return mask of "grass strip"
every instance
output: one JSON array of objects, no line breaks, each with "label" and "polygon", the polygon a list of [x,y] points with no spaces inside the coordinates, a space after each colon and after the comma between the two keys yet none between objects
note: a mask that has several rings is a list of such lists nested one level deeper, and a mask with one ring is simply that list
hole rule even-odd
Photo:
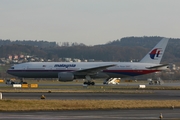
[{"label": "grass strip", "polygon": [[176,109],[176,107],[180,107],[180,100],[49,100],[43,99],[45,100],[0,100],[0,111],[44,111],[55,110],[53,111],[62,110],[86,110],[111,109],[131,109],[150,108],[172,108],[173,105]]}]

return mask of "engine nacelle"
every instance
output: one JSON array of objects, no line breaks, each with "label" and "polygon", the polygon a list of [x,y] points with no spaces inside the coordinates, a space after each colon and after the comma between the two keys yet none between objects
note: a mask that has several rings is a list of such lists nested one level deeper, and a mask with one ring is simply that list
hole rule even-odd
[{"label": "engine nacelle", "polygon": [[73,81],[74,79],[74,74],[70,72],[62,72],[58,73],[58,80],[64,82]]}]

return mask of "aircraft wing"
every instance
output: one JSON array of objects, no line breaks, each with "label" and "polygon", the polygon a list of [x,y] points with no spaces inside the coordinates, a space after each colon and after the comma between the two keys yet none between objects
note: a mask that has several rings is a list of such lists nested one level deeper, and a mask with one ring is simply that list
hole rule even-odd
[{"label": "aircraft wing", "polygon": [[150,67],[145,67],[148,69],[154,69],[166,66],[170,65],[168,64],[163,64],[159,65]]},{"label": "aircraft wing", "polygon": [[76,74],[80,74],[83,75],[81,74],[86,75],[93,75],[102,70],[107,69],[105,68],[116,66],[113,64],[109,65],[100,66],[91,68],[89,68],[80,70],[73,72]]}]

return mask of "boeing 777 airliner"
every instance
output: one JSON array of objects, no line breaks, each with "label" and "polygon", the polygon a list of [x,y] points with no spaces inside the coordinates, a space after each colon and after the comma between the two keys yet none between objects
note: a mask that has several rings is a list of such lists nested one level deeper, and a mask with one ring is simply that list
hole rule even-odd
[{"label": "boeing 777 airliner", "polygon": [[88,81],[83,83],[85,84],[92,85],[96,84],[90,80],[92,79],[99,78],[107,78],[105,79],[114,78],[120,78],[129,77],[147,74],[159,71],[168,69],[168,64],[160,64],[163,55],[169,39],[167,38],[163,38],[143,59],[139,62],[32,62],[17,64],[8,69],[7,72],[8,73],[12,75],[16,76],[20,78],[58,78],[59,81],[72,81],[75,79],[85,79]]}]

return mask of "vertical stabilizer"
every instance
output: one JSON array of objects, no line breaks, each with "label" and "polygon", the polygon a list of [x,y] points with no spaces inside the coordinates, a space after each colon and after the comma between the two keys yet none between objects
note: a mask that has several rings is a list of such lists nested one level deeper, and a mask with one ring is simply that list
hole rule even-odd
[{"label": "vertical stabilizer", "polygon": [[169,38],[163,38],[149,53],[139,62],[144,63],[152,63],[159,64],[160,63],[162,58],[165,51],[165,49],[167,45]]}]

